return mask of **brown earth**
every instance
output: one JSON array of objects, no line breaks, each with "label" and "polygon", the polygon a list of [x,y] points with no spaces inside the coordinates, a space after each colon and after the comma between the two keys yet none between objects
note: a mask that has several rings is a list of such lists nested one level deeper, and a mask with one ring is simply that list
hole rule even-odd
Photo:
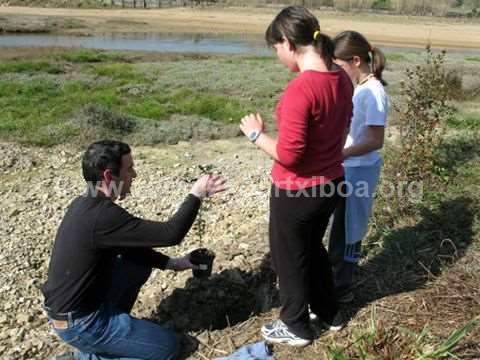
[{"label": "brown earth", "polygon": [[[35,18],[42,17],[73,18],[82,22],[85,27],[81,32],[88,34],[144,32],[155,33],[163,32],[176,33],[240,33],[261,35],[278,10],[262,8],[224,8],[203,9],[181,8],[151,10],[97,9],[58,9],[19,7],[0,7],[0,16],[9,17],[14,16]],[[433,47],[480,49],[480,27],[478,22],[461,20],[423,17],[389,16],[374,14],[364,14],[358,15],[316,11],[324,31],[331,35],[347,29],[352,29],[362,32],[374,43],[399,46],[422,47],[430,42]],[[61,32],[78,33],[78,29],[56,29]]]},{"label": "brown earth", "polygon": [[[230,190],[204,203],[201,217],[205,222],[205,232],[200,236],[198,221],[180,246],[162,249],[169,256],[183,255],[198,247],[208,247],[217,253],[212,278],[200,281],[191,277],[191,272],[155,271],[141,293],[133,311],[137,317],[150,319],[197,338],[184,341],[182,359],[203,360],[225,355],[243,345],[261,340],[259,328],[279,315],[279,301],[268,253],[268,201],[270,181],[268,174],[271,161],[243,138],[206,142],[181,142],[176,145],[134,147],[134,155],[138,176],[130,197],[121,203],[124,208],[141,217],[160,220],[171,216],[191,185],[191,179],[199,174],[198,164],[211,167],[229,179]],[[472,198],[459,198],[444,203],[438,211],[428,211],[416,222],[404,224],[387,235],[381,247],[362,260],[354,302],[343,309],[350,319],[346,328],[339,333],[326,332],[314,324],[314,329],[318,337],[312,345],[303,349],[275,346],[275,358],[279,360],[327,360],[330,346],[352,346],[353,340],[371,332],[372,318],[378,331],[373,354],[383,353],[390,345],[396,352],[391,356],[380,356],[375,359],[416,359],[418,355],[405,350],[417,346],[420,353],[431,351],[430,346],[438,343],[480,313],[480,254],[478,235],[475,231],[477,213]],[[84,190],[79,168],[82,151],[67,144],[46,149],[0,142],[0,150],[4,155],[0,161],[0,215],[2,246],[0,257],[0,360],[46,360],[68,348],[53,334],[43,313],[40,286],[45,281],[50,254],[58,224],[71,200]],[[440,237],[425,247],[424,242],[410,250],[404,242],[412,237],[420,239],[427,228],[443,223],[447,213],[454,214],[448,221],[451,228],[448,239]],[[457,353],[465,359],[480,359],[480,328],[476,327],[462,343]],[[406,328],[420,335],[426,326],[427,339],[408,337],[398,329]],[[479,165],[479,159],[473,159],[464,166],[475,168]]]}]

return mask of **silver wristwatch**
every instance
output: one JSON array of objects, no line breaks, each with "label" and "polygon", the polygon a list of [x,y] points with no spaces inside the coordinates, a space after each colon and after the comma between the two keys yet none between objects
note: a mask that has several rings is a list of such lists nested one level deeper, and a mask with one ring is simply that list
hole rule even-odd
[{"label": "silver wristwatch", "polygon": [[262,132],[260,131],[255,130],[251,132],[248,136],[249,140],[253,143],[255,143],[257,139],[258,139]]}]

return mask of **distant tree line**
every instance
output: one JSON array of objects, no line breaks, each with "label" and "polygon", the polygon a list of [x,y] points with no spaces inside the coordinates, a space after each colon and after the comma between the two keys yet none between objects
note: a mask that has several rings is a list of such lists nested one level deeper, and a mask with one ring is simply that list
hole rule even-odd
[{"label": "distant tree line", "polygon": [[329,8],[340,11],[365,10],[381,10],[401,14],[426,15],[463,15],[476,17],[480,15],[480,0],[101,0],[105,5],[142,8],[182,6],[203,6],[208,5],[243,6],[302,5],[312,8]]},{"label": "distant tree line", "polygon": [[222,6],[268,6],[303,5],[313,9],[326,8],[339,11],[349,11],[364,10],[385,11],[398,14],[419,15],[457,16],[480,17],[480,0],[0,0],[0,4],[32,6],[57,7],[109,7],[142,8],[154,8],[186,6],[209,6],[213,5]]},{"label": "distant tree line", "polygon": [[187,6],[191,6],[212,5],[217,3],[217,0],[99,0],[105,5],[125,7],[134,8],[155,8],[170,7]]},{"label": "distant tree line", "polygon": [[325,7],[340,11],[363,10],[382,10],[402,14],[425,15],[439,15],[443,16],[451,14],[476,15],[480,10],[480,0],[239,0],[218,0],[219,4],[234,5],[283,5],[303,5],[312,8],[323,8]]}]

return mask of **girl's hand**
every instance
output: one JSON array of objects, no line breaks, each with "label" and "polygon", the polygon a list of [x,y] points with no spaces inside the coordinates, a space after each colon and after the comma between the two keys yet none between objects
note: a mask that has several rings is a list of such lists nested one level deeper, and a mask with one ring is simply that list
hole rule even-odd
[{"label": "girl's hand", "polygon": [[260,132],[265,132],[265,125],[262,118],[261,118],[260,114],[256,113],[258,114],[250,114],[242,118],[241,121],[240,128],[243,133],[248,137],[253,131]]}]

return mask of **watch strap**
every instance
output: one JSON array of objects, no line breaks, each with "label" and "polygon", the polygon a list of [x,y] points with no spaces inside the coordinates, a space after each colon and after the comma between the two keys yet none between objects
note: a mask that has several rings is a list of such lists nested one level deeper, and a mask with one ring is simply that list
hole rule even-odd
[{"label": "watch strap", "polygon": [[262,133],[262,131],[256,131],[252,132],[249,136],[250,141],[253,143],[255,143],[258,138],[259,138]]}]

